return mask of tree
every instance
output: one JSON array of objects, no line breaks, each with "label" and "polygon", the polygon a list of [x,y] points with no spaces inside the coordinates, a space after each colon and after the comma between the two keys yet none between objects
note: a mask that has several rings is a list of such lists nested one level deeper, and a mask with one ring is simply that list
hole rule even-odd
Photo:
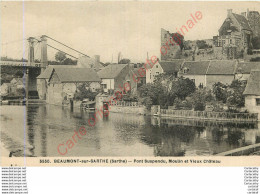
[{"label": "tree", "polygon": [[209,47],[209,45],[205,42],[207,41],[201,40],[197,40],[196,42],[196,46],[197,45],[199,49],[205,49]]},{"label": "tree", "polygon": [[77,64],[77,60],[73,60],[70,58],[66,58],[63,62],[64,65],[76,65]]},{"label": "tree", "polygon": [[131,62],[130,59],[129,59],[123,58],[125,59],[121,59],[119,62],[119,64],[129,64]]},{"label": "tree", "polygon": [[173,33],[172,35],[172,39],[173,38],[175,43],[179,45],[181,50],[183,50],[184,46],[184,36],[180,35],[182,34],[177,33]]},{"label": "tree", "polygon": [[55,55],[55,60],[61,62],[63,62],[66,58],[66,54],[64,52],[58,51]]},{"label": "tree", "polygon": [[208,102],[210,102],[214,101],[214,98],[209,90],[206,90],[205,88],[203,89],[197,89],[190,97],[190,99],[195,111],[204,111],[206,106],[207,101]]},{"label": "tree", "polygon": [[220,82],[218,82],[214,84],[213,87],[213,93],[215,96],[217,101],[223,101],[221,102],[226,103],[228,95],[227,85],[224,84]]},{"label": "tree", "polygon": [[[149,83],[140,87],[139,90],[140,101],[150,108],[149,106],[154,105],[159,105],[163,108],[167,108],[168,106],[172,106],[177,97],[178,98],[182,100],[183,100],[188,96],[193,93],[196,89],[194,82],[188,79],[180,78],[177,80],[173,79],[173,77],[168,77],[170,76],[166,74],[163,74],[156,76],[154,83]],[[148,100],[148,104],[146,104],[146,102],[142,99],[144,99]]]},{"label": "tree", "polygon": [[171,90],[173,94],[174,94],[179,98],[183,100],[188,96],[192,94],[194,91],[195,93],[196,88],[195,83],[191,80],[187,78],[183,79],[185,78],[182,77],[177,80],[178,81],[174,80],[172,83],[172,90]]},{"label": "tree", "polygon": [[230,87],[230,94],[227,99],[228,103],[231,105],[238,107],[243,107],[245,102],[245,99],[243,93],[245,89],[246,85],[245,83],[238,80],[234,80],[229,87]]},{"label": "tree", "polygon": [[78,100],[82,100],[86,98],[87,98],[92,101],[96,99],[95,98],[98,93],[97,92],[93,92],[89,89],[91,88],[88,88],[88,84],[84,83],[85,84],[81,84],[80,87],[79,85],[77,91],[74,96],[75,99]]},{"label": "tree", "polygon": [[253,49],[260,49],[260,37],[254,37],[252,40]]}]

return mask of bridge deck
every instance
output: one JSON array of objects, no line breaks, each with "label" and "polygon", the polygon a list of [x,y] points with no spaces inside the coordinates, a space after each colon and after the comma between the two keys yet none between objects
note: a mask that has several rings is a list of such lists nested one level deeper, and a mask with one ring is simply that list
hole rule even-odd
[{"label": "bridge deck", "polygon": [[37,68],[41,67],[41,63],[33,63],[25,62],[9,61],[0,61],[0,65],[3,66],[10,66],[25,67],[39,67]]}]

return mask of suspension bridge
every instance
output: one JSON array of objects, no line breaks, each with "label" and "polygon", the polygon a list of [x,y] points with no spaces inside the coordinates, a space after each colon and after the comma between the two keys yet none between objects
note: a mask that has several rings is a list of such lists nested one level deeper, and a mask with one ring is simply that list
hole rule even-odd
[{"label": "suspension bridge", "polygon": [[[49,64],[48,59],[48,54],[47,50],[49,48],[56,51],[55,52],[59,51],[64,53],[71,58],[76,60],[79,58],[63,50],[69,50],[74,52],[72,53],[77,53],[81,56],[89,57],[89,56],[61,42],[47,35],[43,35],[38,37],[30,37],[22,40],[24,44],[15,47],[15,49],[11,50],[13,56],[15,51],[20,49],[20,56],[15,59],[8,57],[8,52],[9,52],[7,48],[8,46],[21,40],[8,42],[2,45],[1,57],[0,64],[2,73],[4,68],[9,68],[16,69],[23,72],[23,76],[25,93],[25,100],[32,98],[37,98],[38,94],[37,89],[37,77],[46,69]],[[52,45],[47,42],[49,41],[53,42],[60,46],[64,49],[57,48],[57,46]],[[22,55],[22,60],[21,58]]]}]

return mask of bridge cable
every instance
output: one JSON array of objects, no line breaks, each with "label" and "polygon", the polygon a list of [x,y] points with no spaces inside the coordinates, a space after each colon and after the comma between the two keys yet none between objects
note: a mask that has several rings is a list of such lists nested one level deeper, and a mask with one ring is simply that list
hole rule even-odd
[{"label": "bridge cable", "polygon": [[63,51],[52,46],[48,44],[46,45],[54,49],[64,53],[67,55],[68,55],[76,59],[78,59],[78,58]]},{"label": "bridge cable", "polygon": [[54,39],[46,35],[46,37],[47,37],[52,40],[68,48],[70,48],[70,49],[75,51],[81,54],[90,58],[89,56],[83,53],[68,46],[62,43],[61,42]]}]

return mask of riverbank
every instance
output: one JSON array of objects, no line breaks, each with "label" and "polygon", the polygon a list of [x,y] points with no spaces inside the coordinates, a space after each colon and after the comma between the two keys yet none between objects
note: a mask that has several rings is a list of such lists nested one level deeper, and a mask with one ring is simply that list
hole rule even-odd
[{"label": "riverbank", "polygon": [[241,156],[256,155],[260,155],[260,143],[256,143],[258,144],[255,144],[239,148],[231,150],[226,152],[221,152],[223,153],[216,154],[216,156]]}]

